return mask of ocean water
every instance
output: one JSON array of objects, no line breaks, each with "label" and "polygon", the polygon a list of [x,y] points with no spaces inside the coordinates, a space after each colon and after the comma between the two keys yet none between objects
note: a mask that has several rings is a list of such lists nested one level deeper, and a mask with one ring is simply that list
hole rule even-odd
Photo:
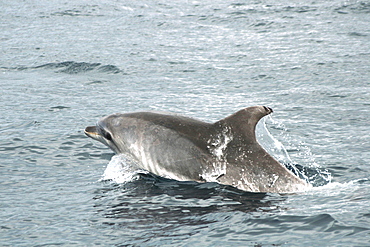
[{"label": "ocean water", "polygon": [[[123,1],[119,0],[97,1],[47,1],[1,1],[0,92],[0,246],[370,246],[370,240],[370,24],[370,1],[341,0],[295,1],[256,0],[252,1]],[[172,112],[212,122],[227,116],[242,108],[254,105],[265,105],[274,109],[274,114],[263,121],[258,129],[260,143],[275,156],[297,166],[302,171],[309,171],[314,188],[309,192],[284,195],[242,192],[231,187],[210,183],[181,182],[160,178],[144,172],[132,171],[129,160],[114,155],[108,148],[84,135],[82,129],[95,123],[100,117],[117,112],[154,111]]]}]

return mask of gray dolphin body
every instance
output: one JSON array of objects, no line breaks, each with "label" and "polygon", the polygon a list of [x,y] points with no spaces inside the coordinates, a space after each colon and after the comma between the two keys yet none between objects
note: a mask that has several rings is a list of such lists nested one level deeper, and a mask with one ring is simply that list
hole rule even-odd
[{"label": "gray dolphin body", "polygon": [[244,191],[259,192],[287,193],[305,191],[312,186],[300,179],[265,151],[256,140],[255,129],[258,122],[261,118],[271,113],[273,109],[263,106],[256,106],[243,109],[215,123],[208,123],[182,116],[143,112],[110,115],[101,119],[96,125],[85,128],[86,135],[101,142],[109,147],[117,154],[122,153],[130,155],[142,168],[160,176],[183,181],[215,182],[233,186]]}]

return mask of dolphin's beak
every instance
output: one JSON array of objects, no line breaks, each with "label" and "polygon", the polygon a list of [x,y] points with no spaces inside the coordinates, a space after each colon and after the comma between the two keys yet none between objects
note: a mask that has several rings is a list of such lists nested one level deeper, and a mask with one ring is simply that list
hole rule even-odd
[{"label": "dolphin's beak", "polygon": [[110,141],[107,141],[106,138],[104,138],[102,134],[99,133],[98,128],[100,127],[96,126],[89,126],[85,128],[84,133],[89,137],[102,143],[112,149],[115,153],[119,153],[119,150],[114,142]]},{"label": "dolphin's beak", "polygon": [[85,128],[84,132],[87,136],[92,138],[98,140],[100,139],[100,135],[97,130],[97,127],[95,126],[89,126]]}]

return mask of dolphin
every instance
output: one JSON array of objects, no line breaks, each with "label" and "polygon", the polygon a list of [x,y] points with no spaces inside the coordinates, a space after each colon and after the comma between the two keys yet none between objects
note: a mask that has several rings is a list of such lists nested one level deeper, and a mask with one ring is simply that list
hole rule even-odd
[{"label": "dolphin", "polygon": [[151,112],[119,113],[107,116],[99,120],[96,126],[86,127],[85,134],[90,137],[101,142],[109,147],[117,154],[123,153],[136,161],[141,168],[160,176],[181,181],[214,182],[235,187],[248,192],[275,193],[290,193],[306,191],[312,186],[294,174],[264,150],[256,139],[255,128],[260,119],[274,111],[270,108],[263,106],[254,106],[240,110],[225,118],[214,123],[209,123],[184,116]]}]

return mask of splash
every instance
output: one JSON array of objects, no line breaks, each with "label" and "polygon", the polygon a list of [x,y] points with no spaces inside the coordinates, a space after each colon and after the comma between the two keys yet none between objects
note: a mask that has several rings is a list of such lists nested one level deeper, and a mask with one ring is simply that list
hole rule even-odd
[{"label": "splash", "polygon": [[208,142],[209,145],[207,146],[210,151],[213,155],[215,155],[218,160],[223,160],[224,158],[224,152],[227,147],[228,144],[233,140],[233,136],[230,133],[229,129],[226,127],[225,127],[220,134],[219,134],[215,137],[211,138]]},{"label": "splash", "polygon": [[123,154],[117,154],[119,155],[114,155],[108,164],[101,179],[102,180],[110,180],[117,183],[124,183],[132,181],[136,179],[138,174],[141,173],[147,173],[147,172],[139,168],[138,167],[134,162]]},{"label": "splash", "polygon": [[[327,184],[331,182],[331,173],[325,169],[320,168],[320,167],[314,160],[313,156],[308,147],[302,147],[302,143],[296,150],[305,149],[305,158],[308,162],[308,166],[304,166],[297,164],[293,162],[284,146],[280,141],[273,137],[266,127],[266,119],[264,119],[257,124],[256,131],[257,139],[264,149],[269,153],[282,164],[283,164],[291,171],[297,176],[313,185],[315,187],[322,186]],[[270,115],[267,119],[273,123],[273,124],[278,125],[278,129],[283,129],[285,135],[286,130],[284,126],[276,121],[275,122]]]},{"label": "splash", "polygon": [[217,160],[213,166],[213,170],[211,171],[206,171],[201,175],[206,181],[211,182],[217,182],[217,178],[218,178],[223,175],[226,174],[226,165],[227,163],[224,156],[224,152],[226,149],[228,144],[233,140],[233,136],[231,135],[230,131],[226,126],[219,135],[218,133],[215,137],[213,137],[209,140],[208,141],[208,145],[207,147],[211,154],[215,156]]},{"label": "splash", "polygon": [[265,118],[257,124],[256,129],[256,137],[258,141],[268,153],[272,154],[276,160],[277,159],[280,163],[286,164],[284,163],[293,163],[287,151],[282,143],[272,136],[272,135],[268,130],[266,126],[266,120]]}]

